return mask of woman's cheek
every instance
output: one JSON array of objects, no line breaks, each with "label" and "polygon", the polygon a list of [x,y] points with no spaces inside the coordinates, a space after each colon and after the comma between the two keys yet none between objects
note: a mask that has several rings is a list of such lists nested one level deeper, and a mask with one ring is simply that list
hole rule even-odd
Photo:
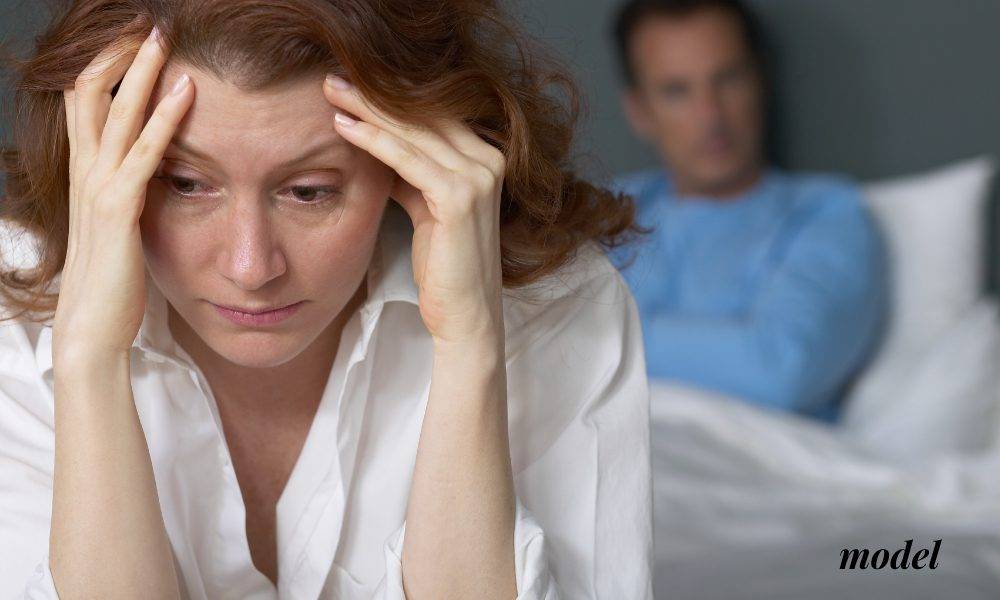
[{"label": "woman's cheek", "polygon": [[182,272],[200,257],[208,257],[211,241],[219,232],[213,232],[209,222],[190,222],[182,215],[170,210],[169,206],[155,197],[147,199],[140,221],[140,233],[147,264],[159,280],[180,278]]},{"label": "woman's cheek", "polygon": [[298,236],[289,235],[285,236],[287,249],[293,255],[292,262],[311,272],[309,279],[317,281],[340,279],[353,276],[367,269],[377,236],[378,222],[373,223],[371,218],[360,220],[359,215],[349,216],[345,214],[345,219],[336,227],[323,231],[313,231],[304,236],[300,231]]}]

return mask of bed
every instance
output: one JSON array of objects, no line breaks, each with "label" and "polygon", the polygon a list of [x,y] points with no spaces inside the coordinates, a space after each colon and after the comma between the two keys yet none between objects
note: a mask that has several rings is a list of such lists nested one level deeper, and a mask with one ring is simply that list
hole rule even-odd
[{"label": "bed", "polygon": [[[887,337],[875,359],[853,384],[840,422],[833,426],[754,407],[733,399],[662,380],[651,381],[651,399],[655,534],[654,592],[661,599],[767,598],[1000,599],[1000,305],[977,275],[985,255],[980,223],[995,168],[992,158],[979,157],[913,176],[865,185],[867,198],[887,237],[893,264],[894,315]],[[913,550],[940,545],[936,568],[841,568],[843,550],[902,550],[909,539]]]}]

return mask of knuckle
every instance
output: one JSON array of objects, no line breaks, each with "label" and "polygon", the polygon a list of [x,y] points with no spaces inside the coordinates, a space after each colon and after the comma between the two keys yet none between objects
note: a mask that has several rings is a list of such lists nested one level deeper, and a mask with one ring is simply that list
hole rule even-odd
[{"label": "knuckle", "polygon": [[141,159],[150,156],[153,151],[153,145],[146,136],[140,136],[133,145],[132,152],[136,157]]},{"label": "knuckle", "polygon": [[74,91],[86,90],[92,83],[92,75],[88,69],[84,69],[74,80]]},{"label": "knuckle", "polygon": [[75,90],[83,92],[89,92],[98,88],[101,84],[101,79],[102,71],[99,67],[92,64],[82,70],[75,79],[74,86]]},{"label": "knuckle", "polygon": [[143,46],[136,55],[131,68],[141,71],[148,71],[159,70],[161,60],[158,55],[159,50],[154,43],[153,45],[149,45]]},{"label": "knuckle", "polygon": [[498,149],[492,146],[489,147],[493,149],[487,153],[487,165],[491,172],[498,177],[502,177],[505,175],[507,168],[507,160],[505,155]]},{"label": "knuckle", "polygon": [[131,107],[125,103],[120,101],[114,101],[110,107],[108,119],[112,121],[120,122],[128,119],[132,112]]},{"label": "knuckle", "polygon": [[480,166],[473,173],[473,180],[475,189],[481,193],[488,193],[493,191],[496,187],[499,179],[496,173],[490,168],[486,166]]},{"label": "knuckle", "polygon": [[400,144],[399,151],[400,155],[399,159],[402,164],[407,165],[417,165],[421,160],[421,156],[419,152],[412,144],[404,142]]},{"label": "knuckle", "polygon": [[386,138],[385,137],[384,131],[376,127],[371,128],[361,128],[360,133],[367,134],[368,140],[372,145],[378,146],[382,145]]}]

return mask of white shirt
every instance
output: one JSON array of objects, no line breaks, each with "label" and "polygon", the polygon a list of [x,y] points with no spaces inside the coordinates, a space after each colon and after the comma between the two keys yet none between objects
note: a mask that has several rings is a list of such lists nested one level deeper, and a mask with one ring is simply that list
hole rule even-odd
[{"label": "white shirt", "polygon": [[[323,396],[303,447],[277,506],[278,588],[252,564],[245,528],[245,508],[212,393],[201,371],[173,339],[167,326],[167,302],[147,279],[148,307],[133,347],[131,376],[136,406],[151,455],[159,499],[182,590],[189,599],[403,599],[401,560],[405,513],[420,428],[428,396],[432,361],[432,342],[420,318],[410,256],[411,227],[403,212],[389,211],[366,280],[368,299],[346,324]],[[518,599],[651,599],[651,486],[647,381],[636,305],[621,278],[597,246],[590,243],[571,264],[530,288],[533,300],[509,291],[504,296],[510,444],[516,493],[515,558]],[[51,325],[7,321],[0,325],[0,597],[58,598],[48,568],[54,449]]]}]

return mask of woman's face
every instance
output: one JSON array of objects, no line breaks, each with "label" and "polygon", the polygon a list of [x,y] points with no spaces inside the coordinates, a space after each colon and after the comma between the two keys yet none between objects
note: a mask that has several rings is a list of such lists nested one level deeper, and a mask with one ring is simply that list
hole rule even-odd
[{"label": "woman's face", "polygon": [[[149,274],[172,307],[171,330],[181,317],[183,331],[193,331],[219,356],[242,366],[265,367],[281,365],[297,356],[321,335],[350,301],[363,281],[373,252],[379,225],[395,175],[385,165],[338,136],[333,126],[335,110],[322,94],[322,76],[299,80],[275,90],[249,94],[185,65],[194,83],[196,98],[164,156],[160,170],[150,183],[140,224]],[[269,324],[241,321],[237,315],[220,310],[220,306],[258,310],[297,304],[292,315]],[[149,107],[149,113],[181,74],[179,65],[167,65]]]}]

